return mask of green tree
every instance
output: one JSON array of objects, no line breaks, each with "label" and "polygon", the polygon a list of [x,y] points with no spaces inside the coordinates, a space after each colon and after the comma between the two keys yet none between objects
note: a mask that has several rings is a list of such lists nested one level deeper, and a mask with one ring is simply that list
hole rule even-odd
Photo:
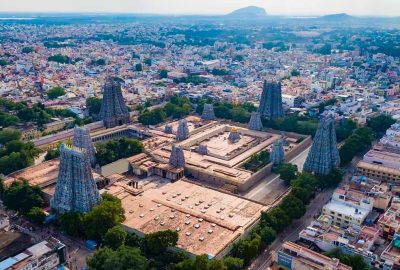
[{"label": "green tree", "polygon": [[10,209],[19,211],[23,213],[23,214],[27,214],[31,208],[36,207],[42,207],[44,202],[42,196],[40,188],[36,186],[30,186],[26,179],[22,181],[14,181],[10,186],[10,187],[5,190],[4,195],[3,201],[6,207]]},{"label": "green tree", "polygon": [[143,62],[144,62],[145,65],[150,66],[152,65],[152,59],[150,58],[145,58]]},{"label": "green tree", "polygon": [[76,237],[82,236],[84,235],[83,226],[83,214],[76,212],[68,212],[61,214],[58,219],[58,222],[60,226],[61,230],[68,234],[68,235]]},{"label": "green tree", "polygon": [[261,238],[262,244],[265,246],[267,246],[271,244],[275,239],[277,234],[275,230],[270,227],[267,226],[260,229],[258,233]]},{"label": "green tree", "polygon": [[227,269],[228,270],[242,270],[244,266],[244,263],[242,259],[228,256],[224,258],[224,264],[226,265]]},{"label": "green tree", "polygon": [[143,70],[143,67],[141,63],[137,63],[135,66],[135,71],[140,72],[144,71]]},{"label": "green tree", "polygon": [[109,229],[105,235],[104,240],[105,245],[113,249],[117,249],[118,248],[124,244],[127,236],[127,232],[119,225],[118,225]]},{"label": "green tree", "polygon": [[164,69],[163,69],[159,71],[159,79],[163,79],[168,77],[168,71]]},{"label": "green tree", "polygon": [[83,220],[83,225],[86,237],[95,240],[101,242],[107,231],[111,228],[117,225],[125,219],[124,215],[124,211],[122,207],[120,202],[118,203],[110,201],[103,201],[100,205],[96,206],[89,212],[84,215]]},{"label": "green tree", "polygon": [[47,92],[47,94],[48,98],[53,100],[54,99],[55,99],[66,94],[65,90],[61,87],[55,87],[51,89]]},{"label": "green tree", "polygon": [[32,47],[25,47],[23,48],[22,49],[22,53],[30,53],[35,51],[36,50]]},{"label": "green tree", "polygon": [[296,69],[292,69],[291,74],[291,76],[295,77],[300,75],[300,72]]},{"label": "green tree", "polygon": [[26,215],[27,218],[33,222],[37,224],[39,224],[43,223],[46,217],[46,215],[44,211],[41,208],[37,207],[32,207],[28,212]]},{"label": "green tree", "polygon": [[232,114],[232,120],[236,122],[245,123],[247,123],[249,120],[250,116],[249,114],[244,108],[240,107],[234,107],[231,112]]},{"label": "green tree", "polygon": [[114,140],[110,140],[105,143],[100,143],[96,144],[96,157],[97,163],[101,166],[108,164],[122,158],[124,158],[132,156],[142,152],[144,148],[143,143],[136,139],[122,138]]},{"label": "green tree", "polygon": [[0,66],[4,67],[5,66],[9,64],[6,60],[2,59],[0,59]]},{"label": "green tree", "polygon": [[59,152],[59,147],[58,147],[54,149],[49,149],[46,154],[44,160],[45,158],[45,161],[51,160],[59,157],[60,153]]},{"label": "green tree", "polygon": [[145,246],[146,253],[151,254],[159,254],[166,250],[166,248],[176,246],[178,239],[178,234],[176,231],[166,230],[148,234],[146,234],[143,240],[144,248]]},{"label": "green tree", "polygon": [[91,97],[86,100],[86,106],[89,111],[89,115],[93,116],[97,116],[99,113],[102,105],[102,101],[103,101],[101,98]]},{"label": "green tree", "polygon": [[22,132],[12,129],[5,129],[0,131],[0,144],[4,145],[11,141],[20,140],[22,134],[20,133]]},{"label": "green tree", "polygon": [[297,165],[296,165],[289,163],[285,163],[281,165],[280,165],[278,169],[278,173],[280,174],[280,178],[283,180],[284,180],[287,185],[290,185],[291,181],[295,179],[297,175],[298,171]]},{"label": "green tree", "polygon": [[382,114],[372,118],[367,121],[367,126],[371,128],[380,138],[386,130],[393,124],[397,121],[390,116]]}]

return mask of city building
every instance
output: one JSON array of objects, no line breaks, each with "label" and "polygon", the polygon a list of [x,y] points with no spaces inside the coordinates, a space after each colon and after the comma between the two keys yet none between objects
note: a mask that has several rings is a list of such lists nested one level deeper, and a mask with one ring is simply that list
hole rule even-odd
[{"label": "city building", "polygon": [[372,211],[374,203],[374,199],[365,195],[363,192],[341,188],[337,188],[332,196],[331,201],[322,208],[322,212],[324,215],[331,216],[335,225],[342,227],[347,227],[352,226],[356,228],[360,228],[370,212]]},{"label": "city building", "polygon": [[351,267],[341,263],[338,259],[334,258],[330,258],[321,254],[311,250],[305,247],[292,242],[284,242],[281,249],[277,252],[273,251],[272,259],[274,264],[284,269],[297,270],[327,270],[325,269],[334,270],[351,270]]},{"label": "city building", "polygon": [[58,240],[54,238],[48,239],[50,240],[43,241],[28,248],[24,251],[20,253],[10,257],[0,262],[0,269],[5,270],[48,270],[54,270],[59,269],[60,266],[66,262],[67,258],[66,250],[66,246]]}]

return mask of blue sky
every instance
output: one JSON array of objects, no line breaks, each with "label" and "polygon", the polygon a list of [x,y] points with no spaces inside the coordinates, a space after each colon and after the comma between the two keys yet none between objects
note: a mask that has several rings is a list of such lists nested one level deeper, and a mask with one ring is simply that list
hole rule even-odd
[{"label": "blue sky", "polygon": [[53,11],[64,12],[112,12],[135,13],[172,14],[225,14],[235,9],[251,5],[254,5],[265,8],[269,14],[278,15],[319,15],[337,13],[348,13],[354,15],[400,16],[400,0],[0,0],[0,11],[22,11],[45,12]]}]

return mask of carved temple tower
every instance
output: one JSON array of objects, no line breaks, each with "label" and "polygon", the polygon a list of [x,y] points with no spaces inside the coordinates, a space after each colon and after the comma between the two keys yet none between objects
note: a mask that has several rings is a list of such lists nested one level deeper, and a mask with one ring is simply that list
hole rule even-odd
[{"label": "carved temple tower", "polygon": [[258,111],[262,117],[267,119],[272,120],[283,117],[282,97],[281,86],[281,82],[273,81],[269,81],[265,80],[264,82],[262,96],[261,94],[260,105]]},{"label": "carved temple tower", "polygon": [[89,159],[85,149],[61,144],[60,149],[60,158],[59,173],[55,191],[53,198],[51,200],[51,206],[57,213],[74,212],[78,212],[82,213],[90,211],[95,206],[100,203],[100,195],[92,175]]},{"label": "carved temple tower", "polygon": [[116,78],[112,77],[108,77],[105,84],[103,88],[103,100],[100,112],[100,116],[103,121],[106,128],[110,128],[121,125],[126,124],[130,122],[130,116],[122,95],[121,87],[121,83]]}]

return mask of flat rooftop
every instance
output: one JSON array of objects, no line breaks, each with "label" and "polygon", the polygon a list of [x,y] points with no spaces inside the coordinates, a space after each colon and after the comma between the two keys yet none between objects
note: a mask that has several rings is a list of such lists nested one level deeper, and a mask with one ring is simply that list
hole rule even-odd
[{"label": "flat rooftop", "polygon": [[157,184],[152,188],[148,188],[138,195],[134,195],[128,188],[119,182],[103,190],[117,196],[121,199],[126,218],[122,225],[144,233],[150,233],[168,229],[180,232],[178,246],[194,254],[208,254],[214,256],[221,252],[224,248],[242,234],[245,230],[259,219],[261,211],[267,211],[268,207],[236,196],[210,189],[188,182],[181,180],[174,183]]},{"label": "flat rooftop", "polygon": [[9,257],[13,256],[21,252],[31,246],[31,240],[29,236],[25,234],[15,231],[0,231],[0,262],[4,260]]}]

